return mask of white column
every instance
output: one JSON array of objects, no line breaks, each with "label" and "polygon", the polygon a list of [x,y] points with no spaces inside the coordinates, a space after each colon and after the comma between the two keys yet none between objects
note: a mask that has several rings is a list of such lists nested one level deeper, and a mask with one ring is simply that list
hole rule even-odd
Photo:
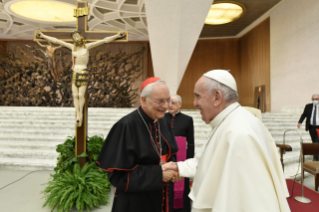
[{"label": "white column", "polygon": [[205,19],[214,0],[145,0],[145,6],[147,18],[148,30],[154,70],[154,75],[166,81],[170,90],[171,94],[176,93],[185,71],[204,24]]}]

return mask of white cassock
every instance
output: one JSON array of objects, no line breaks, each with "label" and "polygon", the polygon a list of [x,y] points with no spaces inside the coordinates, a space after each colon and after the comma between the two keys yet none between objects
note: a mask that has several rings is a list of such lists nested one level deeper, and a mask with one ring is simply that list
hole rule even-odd
[{"label": "white cassock", "polygon": [[281,164],[280,163],[275,143],[268,131],[260,121],[248,111],[241,107],[237,102],[230,105],[214,118],[210,124],[213,129],[211,136],[208,142],[194,158],[181,162],[177,163],[179,168],[180,176],[194,178],[193,186],[189,196],[193,201],[193,212],[291,212],[286,199],[289,195]]}]

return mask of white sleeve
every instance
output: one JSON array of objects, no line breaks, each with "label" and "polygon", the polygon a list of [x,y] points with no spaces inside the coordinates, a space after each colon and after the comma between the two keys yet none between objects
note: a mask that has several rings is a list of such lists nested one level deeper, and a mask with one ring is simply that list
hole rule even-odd
[{"label": "white sleeve", "polygon": [[190,158],[184,161],[178,162],[177,163],[180,177],[186,177],[193,178],[195,175],[198,162],[197,158]]},{"label": "white sleeve", "polygon": [[194,158],[190,158],[184,161],[178,162],[177,163],[179,171],[179,175],[182,177],[194,178],[196,173],[197,167],[200,159],[205,149],[206,145],[207,144],[203,144],[201,148],[196,153]]}]

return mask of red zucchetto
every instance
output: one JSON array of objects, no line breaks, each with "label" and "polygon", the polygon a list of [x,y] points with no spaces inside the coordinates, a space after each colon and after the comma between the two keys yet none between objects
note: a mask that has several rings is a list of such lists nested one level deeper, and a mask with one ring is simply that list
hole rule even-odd
[{"label": "red zucchetto", "polygon": [[142,84],[140,88],[140,91],[141,93],[143,89],[148,85],[154,82],[161,80],[160,78],[154,77],[149,77],[151,78],[147,78]]}]

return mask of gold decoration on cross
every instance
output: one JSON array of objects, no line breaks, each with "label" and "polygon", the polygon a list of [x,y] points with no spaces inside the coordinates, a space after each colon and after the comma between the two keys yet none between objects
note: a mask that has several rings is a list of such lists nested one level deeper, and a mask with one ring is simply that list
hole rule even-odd
[{"label": "gold decoration on cross", "polygon": [[74,9],[74,14],[73,16],[77,18],[78,17],[82,16],[86,16],[89,15],[89,7],[85,7],[83,8],[78,8]]}]

